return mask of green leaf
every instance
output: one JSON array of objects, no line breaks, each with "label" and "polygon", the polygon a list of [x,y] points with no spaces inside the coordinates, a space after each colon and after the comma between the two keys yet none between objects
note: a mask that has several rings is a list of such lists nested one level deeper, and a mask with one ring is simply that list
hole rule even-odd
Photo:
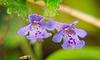
[{"label": "green leaf", "polygon": [[100,47],[94,47],[96,46],[91,47],[87,46],[89,47],[85,47],[79,50],[73,49],[75,50],[65,50],[61,49],[55,52],[49,56],[48,56],[46,60],[99,60],[100,58]]},{"label": "green leaf", "polygon": [[2,5],[9,8],[7,8],[7,13],[10,14],[17,14],[19,16],[23,17],[24,19],[28,19],[28,15],[31,14],[32,14],[32,10],[28,7],[25,5],[25,1],[27,0],[2,0],[0,1],[1,5]]},{"label": "green leaf", "polygon": [[54,17],[56,14],[57,16],[57,12],[56,9],[60,8],[59,7],[59,3],[63,0],[44,0],[46,4],[46,7],[44,13],[45,16]]}]

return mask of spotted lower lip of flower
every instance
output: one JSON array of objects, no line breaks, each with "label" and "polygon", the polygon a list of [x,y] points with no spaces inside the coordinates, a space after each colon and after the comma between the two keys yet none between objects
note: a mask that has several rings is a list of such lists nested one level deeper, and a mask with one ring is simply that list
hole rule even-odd
[{"label": "spotted lower lip of flower", "polygon": [[31,26],[31,28],[29,32],[29,36],[27,36],[25,37],[29,40],[41,39],[50,37],[52,34],[47,32],[45,28],[42,26],[38,24],[34,26]]},{"label": "spotted lower lip of flower", "polygon": [[28,34],[29,31],[29,36],[27,36],[25,37],[29,40],[41,39],[50,37],[52,34],[47,32],[46,29],[51,30],[53,30],[54,29],[56,25],[56,21],[51,21],[41,22],[41,19],[44,17],[36,14],[32,14],[34,15],[29,15],[29,18],[30,24],[26,26],[19,29],[17,33],[24,36],[24,35]]},{"label": "spotted lower lip of flower", "polygon": [[[82,48],[85,44],[85,42],[78,39],[78,36],[82,37],[80,38],[85,38],[86,35],[87,37],[87,32],[82,29],[79,29],[72,27],[78,23],[78,21],[74,21],[72,24],[68,24],[62,23],[64,24],[60,23],[61,24],[57,23],[60,24],[56,27],[58,27],[57,29],[58,33],[56,33],[53,37],[53,42],[60,43],[63,37],[63,42],[64,42],[62,46],[64,49],[69,49],[67,48],[75,49]],[[59,29],[59,27],[60,25],[61,29]]]},{"label": "spotted lower lip of flower", "polygon": [[80,49],[85,45],[85,41],[81,40],[78,40],[80,39],[76,36],[72,38],[63,38],[63,44],[61,45],[63,48],[64,49],[69,49],[67,50],[72,49]]}]

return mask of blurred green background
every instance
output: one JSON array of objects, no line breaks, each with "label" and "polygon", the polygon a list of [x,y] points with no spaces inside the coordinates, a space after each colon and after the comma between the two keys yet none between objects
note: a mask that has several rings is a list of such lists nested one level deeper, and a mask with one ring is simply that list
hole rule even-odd
[{"label": "blurred green background", "polygon": [[[61,44],[64,42],[60,43],[54,43],[52,40],[52,36],[46,39],[45,38],[43,43],[42,41],[42,60],[72,60],[100,60],[100,28],[98,28],[81,20],[67,14],[60,12],[58,12],[58,15],[54,18],[52,19],[54,20],[65,23],[71,24],[73,21],[78,20],[79,20],[79,23],[74,27],[79,28],[86,30],[88,32],[88,36],[86,38],[82,39],[80,38],[81,40],[85,40],[86,44],[85,45],[82,49],[78,50],[77,49],[71,50],[63,50],[61,46]],[[34,50],[33,45],[30,44],[30,41],[25,38],[25,36],[18,35],[17,33],[18,29],[19,29],[24,26],[25,26],[30,23],[28,22],[21,17],[19,17],[15,14],[10,15],[8,14],[7,13],[7,8],[3,6],[0,5],[0,60],[18,60],[20,56],[25,55],[32,55],[33,58],[33,54]],[[100,19],[100,0],[64,0],[60,3],[66,6],[68,6],[77,10],[93,16]],[[25,4],[30,8],[32,9],[33,13],[34,14],[43,15],[44,13],[44,8],[38,5],[28,2]],[[56,32],[56,31],[51,33],[54,35]]]}]

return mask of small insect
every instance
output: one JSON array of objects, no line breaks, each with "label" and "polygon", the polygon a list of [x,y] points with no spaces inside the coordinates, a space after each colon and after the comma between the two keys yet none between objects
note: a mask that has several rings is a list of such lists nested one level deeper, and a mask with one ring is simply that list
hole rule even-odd
[{"label": "small insect", "polygon": [[19,57],[19,60],[31,60],[31,55],[27,55]]}]

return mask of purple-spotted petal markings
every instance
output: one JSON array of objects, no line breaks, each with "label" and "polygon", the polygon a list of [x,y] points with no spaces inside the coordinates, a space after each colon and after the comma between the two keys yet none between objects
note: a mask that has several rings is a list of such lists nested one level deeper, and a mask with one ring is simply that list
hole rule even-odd
[{"label": "purple-spotted petal markings", "polygon": [[60,23],[58,22],[56,26],[58,26],[56,28],[58,32],[59,33],[56,33],[53,37],[53,42],[60,43],[63,38],[63,44],[62,45],[63,49],[78,49],[82,48],[85,44],[85,41],[81,40],[79,40],[78,36],[82,37],[80,38],[85,38],[86,35],[87,37],[87,32],[82,29],[79,29],[72,27],[78,23],[78,21],[75,21],[71,24]]},{"label": "purple-spotted petal markings", "polygon": [[28,34],[29,31],[29,36],[26,36],[27,39],[32,40],[38,39],[47,38],[51,36],[52,34],[47,32],[46,29],[51,30],[53,30],[55,28],[56,24],[56,22],[55,21],[51,21],[41,22],[41,20],[43,17],[43,16],[35,14],[31,15],[29,15],[29,18],[30,24],[26,26],[19,29],[17,33],[24,36],[24,35]]}]

